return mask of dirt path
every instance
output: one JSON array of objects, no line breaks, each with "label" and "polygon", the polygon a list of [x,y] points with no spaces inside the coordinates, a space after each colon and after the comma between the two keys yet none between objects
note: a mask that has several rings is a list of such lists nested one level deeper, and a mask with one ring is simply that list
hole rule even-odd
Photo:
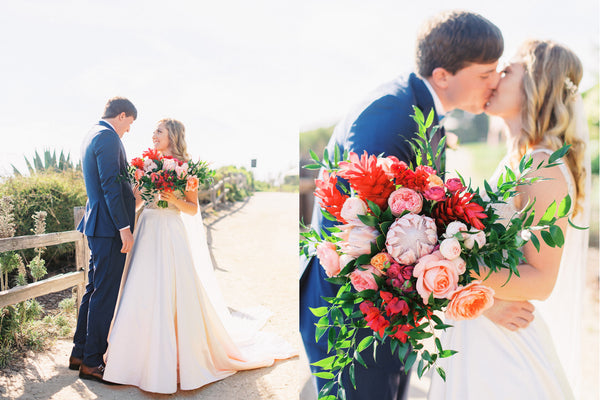
[{"label": "dirt path", "polygon": [[[264,330],[276,332],[294,345],[301,346],[297,328],[297,306],[298,302],[297,269],[298,195],[294,193],[257,193],[245,203],[239,203],[229,210],[204,218],[216,266],[217,278],[229,306],[235,310],[254,305],[262,305],[274,312]],[[161,395],[149,394],[130,386],[109,386],[91,381],[80,380],[77,373],[66,368],[71,346],[70,340],[59,340],[49,352],[34,354],[25,361],[25,368],[17,373],[0,373],[0,396],[4,399],[45,399],[62,400],[85,399],[188,399],[223,400],[239,399],[250,400],[266,399],[283,400],[298,398],[298,358],[278,362],[272,367],[249,371],[242,371],[226,379],[193,391],[180,391],[173,395]]]}]

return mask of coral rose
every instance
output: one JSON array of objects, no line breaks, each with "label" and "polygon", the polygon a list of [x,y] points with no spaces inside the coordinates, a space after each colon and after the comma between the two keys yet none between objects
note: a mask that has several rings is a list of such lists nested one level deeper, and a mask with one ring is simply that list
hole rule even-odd
[{"label": "coral rose", "polygon": [[343,241],[338,243],[342,253],[350,255],[352,257],[357,258],[361,255],[371,253],[371,243],[375,243],[376,239],[379,233],[376,228],[367,226],[361,223],[362,224],[347,224],[338,226],[342,231],[333,233]]},{"label": "coral rose", "polygon": [[323,267],[328,277],[337,276],[341,270],[340,265],[340,257],[337,253],[335,244],[326,241],[320,243],[317,247],[316,252],[320,263]]},{"label": "coral rose", "polygon": [[401,215],[403,211],[408,210],[409,212],[417,214],[422,210],[423,202],[422,196],[414,190],[407,188],[400,188],[391,193],[388,199],[388,204],[393,215],[397,217]]},{"label": "coral rose", "polygon": [[459,241],[455,237],[445,239],[441,242],[439,250],[443,256],[445,258],[449,260],[453,260],[459,257],[461,253],[461,246]]},{"label": "coral rose", "polygon": [[390,262],[391,258],[390,257],[387,253],[383,252],[381,252],[372,257],[370,261],[370,265],[371,265],[380,271],[383,272],[390,266]]},{"label": "coral rose", "polygon": [[373,275],[382,276],[381,272],[376,269],[370,265],[362,266],[362,267],[367,269],[361,270],[358,268],[353,271],[350,275],[350,279],[352,284],[356,291],[361,291],[369,289],[373,290],[377,290],[378,286]]},{"label": "coral rose", "polygon": [[193,191],[198,189],[199,181],[197,177],[195,176],[188,176],[187,178],[187,182],[186,186],[185,191]]},{"label": "coral rose", "polygon": [[428,304],[429,297],[432,293],[434,298],[450,298],[458,286],[458,274],[455,266],[451,261],[439,258],[437,255],[432,254],[421,258],[414,268],[413,274],[417,279],[416,287],[424,302],[424,304]]},{"label": "coral rose", "polygon": [[138,168],[135,172],[135,180],[139,181],[144,175],[144,171],[143,170]]},{"label": "coral rose", "polygon": [[435,222],[432,218],[415,214],[407,214],[402,217],[397,219],[389,228],[386,239],[386,247],[388,252],[394,260],[401,264],[412,264],[418,259],[432,252],[437,242],[437,232]]},{"label": "coral rose", "polygon": [[478,317],[487,309],[493,305],[494,290],[484,285],[479,281],[473,281],[468,285],[459,289],[453,294],[450,302],[446,310],[446,316],[454,320],[458,320],[473,319]]},{"label": "coral rose", "polygon": [[357,197],[348,197],[345,201],[342,207],[340,214],[343,219],[349,223],[362,223],[358,217],[358,215],[366,215],[368,210],[367,204],[361,199]]}]

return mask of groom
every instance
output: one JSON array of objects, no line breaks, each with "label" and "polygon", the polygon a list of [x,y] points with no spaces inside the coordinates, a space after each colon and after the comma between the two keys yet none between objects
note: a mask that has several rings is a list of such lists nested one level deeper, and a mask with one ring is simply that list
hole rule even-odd
[{"label": "groom", "polygon": [[78,370],[80,378],[102,381],[104,368],[103,355],[107,348],[107,337],[117,298],[127,252],[132,249],[135,208],[135,201],[131,186],[128,181],[120,179],[120,175],[125,173],[127,165],[126,156],[121,140],[137,116],[137,109],[127,98],[115,97],[107,102],[102,118],[89,132],[82,144],[82,166],[88,199],[85,214],[77,229],[87,236],[91,254],[89,264],[88,283],[81,303],[74,340],[74,345],[69,362],[69,369]]},{"label": "groom", "polygon": [[[408,163],[416,160],[408,141],[413,139],[418,128],[411,116],[414,112],[412,106],[418,106],[426,116],[430,110],[434,110],[434,125],[438,124],[442,115],[454,109],[460,109],[477,114],[483,112],[485,105],[499,81],[499,75],[496,71],[498,60],[503,51],[503,38],[499,28],[480,15],[468,12],[445,12],[435,16],[423,25],[418,35],[416,46],[416,60],[417,72],[397,79],[380,87],[357,108],[345,117],[335,128],[328,145],[329,154],[333,154],[334,146],[338,145],[341,154],[346,150],[361,154],[365,150],[370,154],[392,155]],[[377,350],[377,363],[373,359],[371,351],[361,353],[369,368],[356,364],[355,371],[357,389],[355,391],[345,373],[343,383],[348,399],[358,400],[369,399],[381,399],[398,400],[407,398],[409,374],[405,374],[402,364],[397,356],[390,356],[389,340]],[[339,287],[325,281],[326,276],[317,258],[313,257],[304,267],[300,283],[300,328],[306,352],[311,363],[327,357],[327,340],[315,341],[315,323],[319,320],[310,312],[309,307],[315,308],[329,305],[322,297],[334,297]],[[324,219],[315,200],[312,225],[315,230],[332,226],[332,222]],[[358,333],[357,342],[373,333],[366,327]],[[434,146],[444,134],[442,127],[432,139]],[[501,318],[507,318],[505,309],[496,310]],[[326,381],[317,378],[317,387],[319,391]]]}]

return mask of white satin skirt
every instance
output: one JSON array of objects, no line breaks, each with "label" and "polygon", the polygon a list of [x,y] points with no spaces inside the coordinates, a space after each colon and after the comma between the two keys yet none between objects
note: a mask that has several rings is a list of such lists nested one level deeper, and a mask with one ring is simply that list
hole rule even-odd
[{"label": "white satin skirt", "polygon": [[533,322],[526,328],[513,332],[495,324],[483,316],[473,320],[459,321],[448,321],[453,327],[442,333],[442,342],[444,349],[458,350],[458,353],[448,358],[439,360],[439,365],[446,371],[446,383],[441,379],[436,371],[432,371],[432,380],[428,400],[566,400],[574,398],[572,392],[557,355],[549,332],[542,318],[537,312]]},{"label": "white satin skirt", "polygon": [[[108,340],[109,344],[105,355],[106,365],[104,379],[111,382],[137,386],[146,391],[160,393],[173,393],[177,391],[179,382],[181,390],[190,390],[227,377],[238,371],[269,366],[277,359],[288,358],[298,353],[279,337],[260,332],[244,337],[244,343],[235,343],[208,297],[195,267],[188,237],[179,212],[171,209],[144,209],[136,226],[133,246]],[[204,243],[192,243],[196,246],[208,246]]]}]

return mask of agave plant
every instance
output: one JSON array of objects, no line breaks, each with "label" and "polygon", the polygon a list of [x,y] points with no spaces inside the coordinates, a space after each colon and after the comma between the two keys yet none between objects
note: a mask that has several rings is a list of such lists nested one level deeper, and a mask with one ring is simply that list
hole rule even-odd
[{"label": "agave plant", "polygon": [[[57,172],[71,170],[81,170],[81,161],[75,166],[70,159],[70,155],[68,152],[65,157],[65,153],[61,150],[59,157],[56,156],[56,150],[52,152],[49,150],[45,150],[43,154],[44,156],[43,162],[39,154],[36,150],[31,162],[25,157],[25,161],[27,165],[30,175],[43,172],[53,171]],[[12,163],[11,165],[15,175],[20,176],[23,175]]]}]

